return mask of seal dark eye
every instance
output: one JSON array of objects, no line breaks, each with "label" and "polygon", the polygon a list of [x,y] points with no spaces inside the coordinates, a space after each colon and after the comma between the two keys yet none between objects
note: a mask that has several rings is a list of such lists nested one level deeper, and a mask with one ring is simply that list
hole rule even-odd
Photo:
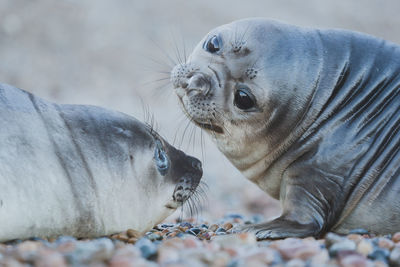
[{"label": "seal dark eye", "polygon": [[168,157],[162,146],[161,142],[157,140],[156,143],[156,147],[154,153],[154,157],[156,164],[157,168],[161,175],[165,176],[169,168],[169,162]]},{"label": "seal dark eye", "polygon": [[215,35],[214,35],[204,43],[203,48],[204,49],[209,52],[211,53],[215,53],[219,51],[220,49],[220,43],[219,38]]},{"label": "seal dark eye", "polygon": [[254,108],[256,105],[254,98],[254,96],[245,88],[240,88],[236,90],[234,97],[234,105],[240,109],[243,110],[247,111],[250,109]]}]

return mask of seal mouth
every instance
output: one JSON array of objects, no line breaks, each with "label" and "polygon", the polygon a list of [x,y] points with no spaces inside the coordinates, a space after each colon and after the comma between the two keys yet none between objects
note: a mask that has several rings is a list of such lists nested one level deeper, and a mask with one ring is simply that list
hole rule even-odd
[{"label": "seal mouth", "polygon": [[179,207],[182,206],[183,203],[178,202],[174,200],[169,201],[165,206],[168,209],[175,210]]},{"label": "seal mouth", "polygon": [[223,134],[224,132],[224,130],[220,126],[210,123],[204,123],[196,121],[189,113],[187,110],[185,105],[181,97],[178,97],[179,101],[183,108],[182,108],[186,116],[195,124],[201,128],[212,131],[219,134]]},{"label": "seal mouth", "polygon": [[224,133],[223,129],[219,126],[212,124],[202,123],[195,121],[194,122],[195,124],[204,129],[212,131],[216,133],[222,134]]}]

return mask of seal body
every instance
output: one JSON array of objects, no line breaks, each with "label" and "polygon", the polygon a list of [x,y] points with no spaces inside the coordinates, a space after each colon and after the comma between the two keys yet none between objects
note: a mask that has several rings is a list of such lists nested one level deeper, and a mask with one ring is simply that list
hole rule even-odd
[{"label": "seal body", "polygon": [[295,236],[319,236],[328,231],[346,233],[355,228],[363,228],[378,234],[392,233],[400,230],[400,46],[365,34],[343,30],[303,28],[261,18],[255,18],[237,21],[214,29],[197,45],[185,64],[176,66],[171,73],[171,79],[184,111],[193,122],[210,133],[221,152],[249,179],[275,198],[280,199],[283,211],[281,216],[272,221],[248,227],[244,230],[254,231],[259,239]]},{"label": "seal body", "polygon": [[190,197],[199,183],[202,173],[200,161],[187,155],[171,146],[148,126],[125,114],[93,106],[69,105],[59,105],[48,102],[22,90],[2,84],[0,88],[0,172],[0,241],[33,237],[48,237],[60,235],[71,235],[79,237],[91,237],[111,234],[131,228],[141,231],[146,231],[165,218]]}]

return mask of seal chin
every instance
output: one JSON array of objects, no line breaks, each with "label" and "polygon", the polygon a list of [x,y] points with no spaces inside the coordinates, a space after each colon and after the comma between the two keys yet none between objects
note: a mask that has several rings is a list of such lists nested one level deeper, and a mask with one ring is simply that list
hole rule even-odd
[{"label": "seal chin", "polygon": [[206,130],[212,131],[219,134],[223,134],[224,132],[222,128],[221,127],[214,124],[204,123],[198,122],[194,120],[193,122],[198,126]]},{"label": "seal chin", "polygon": [[170,200],[165,206],[167,209],[176,210],[178,207],[182,206],[183,203],[173,200]]}]

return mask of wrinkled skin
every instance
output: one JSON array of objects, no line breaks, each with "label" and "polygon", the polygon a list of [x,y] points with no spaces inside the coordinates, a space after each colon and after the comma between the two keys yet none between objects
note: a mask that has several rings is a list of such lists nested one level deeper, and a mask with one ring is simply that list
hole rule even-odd
[{"label": "wrinkled skin", "polygon": [[355,228],[363,228],[378,235],[400,231],[400,88],[400,46],[364,34],[342,30],[324,30],[298,27],[264,19],[245,19],[218,27],[205,36],[196,47],[185,64],[177,65],[171,73],[171,80],[186,115],[197,125],[209,133],[220,150],[242,174],[273,197],[280,200],[283,210],[281,216],[269,222],[249,226],[241,230],[254,231],[259,239],[313,236],[320,236],[329,231],[346,233]]},{"label": "wrinkled skin", "polygon": [[94,237],[112,234],[132,228],[142,232],[148,230],[171,214],[187,200],[197,188],[202,175],[201,161],[187,155],[171,146],[148,126],[125,114],[93,106],[69,105],[59,105],[48,102],[22,90],[0,83],[0,117],[2,125],[0,132],[0,241],[33,237],[49,237],[61,235],[70,235],[78,237]]}]

